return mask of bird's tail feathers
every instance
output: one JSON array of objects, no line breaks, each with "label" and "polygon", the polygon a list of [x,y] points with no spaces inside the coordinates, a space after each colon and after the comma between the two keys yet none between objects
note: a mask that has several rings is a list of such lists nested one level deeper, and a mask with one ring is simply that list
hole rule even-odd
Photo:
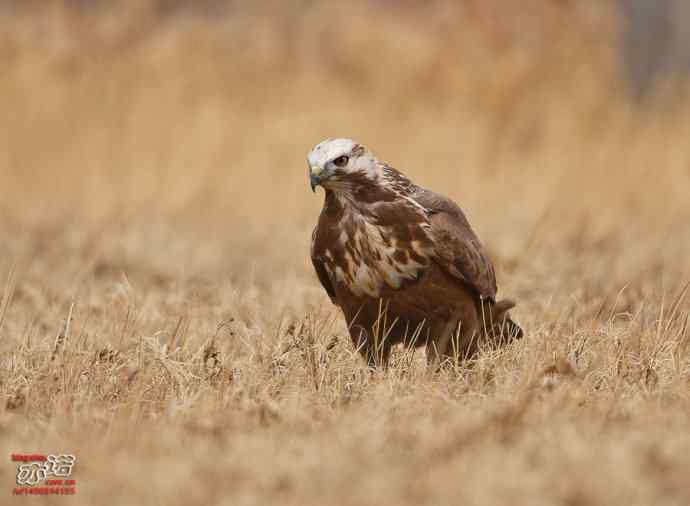
[{"label": "bird's tail feathers", "polygon": [[484,335],[492,342],[498,345],[506,344],[523,337],[524,333],[522,328],[512,319],[509,312],[516,304],[512,299],[504,299],[490,305],[484,304],[482,316]]}]

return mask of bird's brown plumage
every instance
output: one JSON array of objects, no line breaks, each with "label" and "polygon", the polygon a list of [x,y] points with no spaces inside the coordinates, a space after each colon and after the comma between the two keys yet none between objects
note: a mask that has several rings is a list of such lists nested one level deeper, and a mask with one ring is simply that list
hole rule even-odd
[{"label": "bird's brown plumage", "polygon": [[[332,301],[342,309],[353,341],[370,363],[386,363],[392,344],[403,343],[408,346],[427,345],[429,360],[472,356],[476,352],[479,339],[488,338],[506,340],[522,336],[522,331],[510,318],[507,311],[514,305],[506,300],[496,304],[497,287],[493,266],[459,206],[448,198],[415,185],[398,171],[378,161],[361,145],[355,143],[351,146],[324,146],[337,154],[347,152],[347,167],[317,167],[320,174],[324,169],[328,174],[326,181],[319,180],[326,192],[324,205],[312,238],[311,256],[318,278]],[[329,157],[319,152],[319,157],[310,155],[310,163],[328,165]]]}]

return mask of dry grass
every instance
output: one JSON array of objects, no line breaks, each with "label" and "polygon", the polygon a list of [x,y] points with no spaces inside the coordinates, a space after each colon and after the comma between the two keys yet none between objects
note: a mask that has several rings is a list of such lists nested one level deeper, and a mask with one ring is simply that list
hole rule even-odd
[{"label": "dry grass", "polygon": [[[78,494],[71,504],[458,504],[671,505],[690,503],[690,337],[687,283],[690,278],[690,99],[661,97],[643,111],[628,105],[615,69],[615,23],[604,3],[534,0],[498,9],[502,2],[437,2],[431,11],[318,5],[292,12],[281,3],[272,17],[246,5],[221,18],[152,8],[154,2],[132,2],[106,15],[99,9],[76,12],[60,3],[16,10],[1,19],[3,71],[0,75],[0,274],[5,280],[0,307],[0,453],[8,456],[0,469],[5,497],[10,497],[16,470],[10,452],[74,452],[77,456]],[[308,259],[309,237],[322,201],[309,192],[304,156],[315,142],[332,135],[354,136],[422,184],[447,193],[461,203],[497,263],[500,293],[520,301],[515,315],[527,331],[525,339],[501,351],[486,351],[472,365],[427,375],[421,354],[397,353],[390,371],[370,373],[353,351],[341,319],[319,286]]]}]

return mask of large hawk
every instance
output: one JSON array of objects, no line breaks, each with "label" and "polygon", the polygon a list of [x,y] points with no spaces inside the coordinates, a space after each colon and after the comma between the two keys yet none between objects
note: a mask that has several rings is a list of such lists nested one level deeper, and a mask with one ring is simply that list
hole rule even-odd
[{"label": "large hawk", "polygon": [[325,202],[312,238],[311,257],[319,279],[332,301],[342,309],[354,344],[371,365],[387,363],[392,344],[402,343],[407,346],[426,346],[428,363],[439,363],[445,360],[472,357],[483,339],[504,342],[523,336],[521,328],[511,320],[508,311],[515,304],[508,300],[498,302],[494,269],[481,244],[458,205],[448,198],[417,186],[400,172],[380,161],[364,146],[350,139],[339,138],[322,141],[308,155],[309,175],[313,191],[318,184],[325,189]]}]

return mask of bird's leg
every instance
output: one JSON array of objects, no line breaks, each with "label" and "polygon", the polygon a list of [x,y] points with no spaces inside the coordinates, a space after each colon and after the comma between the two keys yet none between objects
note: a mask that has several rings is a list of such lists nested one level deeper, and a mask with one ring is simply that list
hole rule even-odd
[{"label": "bird's leg", "polygon": [[444,360],[448,355],[448,349],[454,336],[457,335],[458,329],[462,322],[456,317],[449,320],[442,328],[440,332],[436,332],[428,342],[426,349],[427,364],[429,368],[435,370],[439,368]]},{"label": "bird's leg", "polygon": [[467,311],[464,312],[456,333],[453,334],[452,346],[446,347],[444,359],[453,361],[455,363],[469,359],[475,356],[479,349],[480,323],[478,316],[475,310]]},{"label": "bird's leg", "polygon": [[437,369],[446,362],[455,363],[465,360],[474,356],[478,350],[479,320],[476,311],[472,309],[456,313],[446,324],[441,332],[436,335],[435,339],[431,341],[427,347],[427,364],[431,367]]},{"label": "bird's leg", "polygon": [[355,325],[350,327],[350,333],[354,346],[366,361],[371,368],[375,368],[379,366],[387,367],[391,351],[391,345],[384,340],[379,342],[371,337],[372,333],[367,331],[363,326]]}]

